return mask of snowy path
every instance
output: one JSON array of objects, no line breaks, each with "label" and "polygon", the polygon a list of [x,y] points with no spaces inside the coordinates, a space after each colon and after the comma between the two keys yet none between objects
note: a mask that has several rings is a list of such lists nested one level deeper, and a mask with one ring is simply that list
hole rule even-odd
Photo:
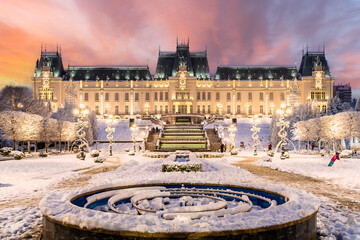
[{"label": "snowy path", "polygon": [[[322,203],[318,213],[318,228],[321,228],[320,236],[328,236],[323,239],[349,239],[345,237],[348,232],[352,232],[354,227],[355,228],[359,227],[351,223],[355,218],[355,223],[360,220],[360,193],[356,191],[344,188],[326,181],[316,179],[298,174],[279,171],[266,167],[255,165],[255,161],[259,161],[260,157],[241,157],[242,160],[236,161],[233,160],[233,165],[237,166],[265,179],[277,184],[281,183],[291,187],[301,189],[311,193],[318,197]],[[334,227],[334,223],[343,225],[342,231],[340,231]],[[335,238],[331,238],[332,235]]]}]

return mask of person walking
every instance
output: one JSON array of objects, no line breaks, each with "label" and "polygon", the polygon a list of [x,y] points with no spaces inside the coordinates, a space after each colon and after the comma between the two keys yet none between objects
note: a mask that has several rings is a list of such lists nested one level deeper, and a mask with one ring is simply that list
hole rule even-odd
[{"label": "person walking", "polygon": [[335,154],[331,159],[331,160],[328,165],[330,167],[333,165],[336,160],[340,160],[339,153],[340,152],[336,152]]},{"label": "person walking", "polygon": [[272,145],[273,144],[269,143],[268,148],[269,151],[272,150]]}]

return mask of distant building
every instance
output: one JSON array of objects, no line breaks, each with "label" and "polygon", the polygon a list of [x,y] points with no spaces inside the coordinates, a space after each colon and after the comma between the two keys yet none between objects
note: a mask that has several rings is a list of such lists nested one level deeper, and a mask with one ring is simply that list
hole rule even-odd
[{"label": "distant building", "polygon": [[280,65],[276,66],[266,65],[253,66],[247,65],[225,66],[218,66],[214,75],[210,74],[207,56],[207,51],[191,52],[188,43],[177,43],[176,51],[165,52],[160,50],[155,75],[151,74],[148,66],[98,66],[68,66],[68,70],[63,68],[61,52],[53,52],[41,51],[41,56],[37,61],[34,75],[32,79],[34,96],[45,101],[50,101],[54,110],[68,102],[76,104],[83,103],[99,115],[112,114],[121,117],[128,117],[133,115],[189,113],[206,115],[227,114],[233,117],[238,117],[256,114],[271,115],[283,104],[289,107],[305,103],[311,99],[316,99],[320,109],[326,111],[327,99],[334,95],[333,90],[334,79],[331,75],[324,52],[307,52],[303,54],[299,70],[294,66]]},{"label": "distant building", "polygon": [[352,102],[352,92],[350,84],[346,84],[342,85],[334,85],[334,97],[338,97],[342,102],[347,102],[351,104]]}]

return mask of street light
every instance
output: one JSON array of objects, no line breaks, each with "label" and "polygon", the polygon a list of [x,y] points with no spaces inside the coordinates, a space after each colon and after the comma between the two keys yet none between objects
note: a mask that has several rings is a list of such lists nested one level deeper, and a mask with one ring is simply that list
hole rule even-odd
[{"label": "street light", "polygon": [[89,113],[90,112],[86,109],[84,104],[80,104],[80,109],[74,109],[74,114],[77,118],[77,124],[76,122],[77,132],[77,137],[80,143],[79,147],[80,151],[80,158],[81,160],[85,160],[86,155],[85,157],[84,149],[85,145],[89,150],[90,148],[85,137],[86,137],[85,127],[86,128],[88,128],[88,121],[84,121],[84,119]]},{"label": "street light", "polygon": [[230,133],[230,138],[231,144],[234,148],[235,146],[235,133],[237,129],[234,123],[233,125],[231,125],[228,129]]},{"label": "street light", "polygon": [[106,135],[108,136],[106,136],[109,142],[109,154],[110,156],[114,155],[112,154],[113,138],[113,133],[115,132],[115,128],[112,127],[113,121],[113,116],[111,115],[110,114],[107,120],[108,125],[106,129],[104,130],[109,133]]},{"label": "street light", "polygon": [[221,103],[218,103],[217,106],[220,117],[222,114],[222,107],[223,107]]},{"label": "street light", "polygon": [[276,125],[281,128],[279,129],[278,135],[281,139],[279,143],[277,145],[275,151],[275,153],[280,145],[281,150],[281,154],[280,156],[281,160],[283,160],[287,157],[290,156],[285,148],[285,147],[289,141],[289,140],[287,137],[287,133],[286,129],[289,128],[290,123],[289,121],[285,121],[285,119],[291,112],[291,110],[286,108],[285,104],[281,104],[281,109],[278,109],[277,112],[280,116],[279,121]]},{"label": "street light", "polygon": [[136,140],[136,134],[139,129],[136,125],[137,124],[135,124],[131,126],[130,129],[132,133],[131,133],[133,144],[134,142],[134,152],[136,152],[136,146],[135,148]]},{"label": "street light", "polygon": [[254,156],[258,155],[257,154],[257,148],[258,142],[257,144],[258,138],[258,137],[257,133],[260,132],[261,127],[258,127],[258,125],[260,122],[258,115],[254,115],[251,120],[251,122],[253,125],[251,129],[252,133],[253,131],[252,138],[254,142],[253,146],[254,152]]}]

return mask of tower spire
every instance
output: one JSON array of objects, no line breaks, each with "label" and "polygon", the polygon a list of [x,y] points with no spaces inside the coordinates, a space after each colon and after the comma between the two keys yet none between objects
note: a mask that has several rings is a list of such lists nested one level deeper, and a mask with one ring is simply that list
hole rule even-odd
[{"label": "tower spire", "polygon": [[57,43],[57,47],[56,52],[58,53],[59,46],[58,45],[58,41]]},{"label": "tower spire", "polygon": [[41,42],[41,54],[43,51],[43,42]]},{"label": "tower spire", "polygon": [[47,47],[45,43],[45,53],[47,51]]}]

